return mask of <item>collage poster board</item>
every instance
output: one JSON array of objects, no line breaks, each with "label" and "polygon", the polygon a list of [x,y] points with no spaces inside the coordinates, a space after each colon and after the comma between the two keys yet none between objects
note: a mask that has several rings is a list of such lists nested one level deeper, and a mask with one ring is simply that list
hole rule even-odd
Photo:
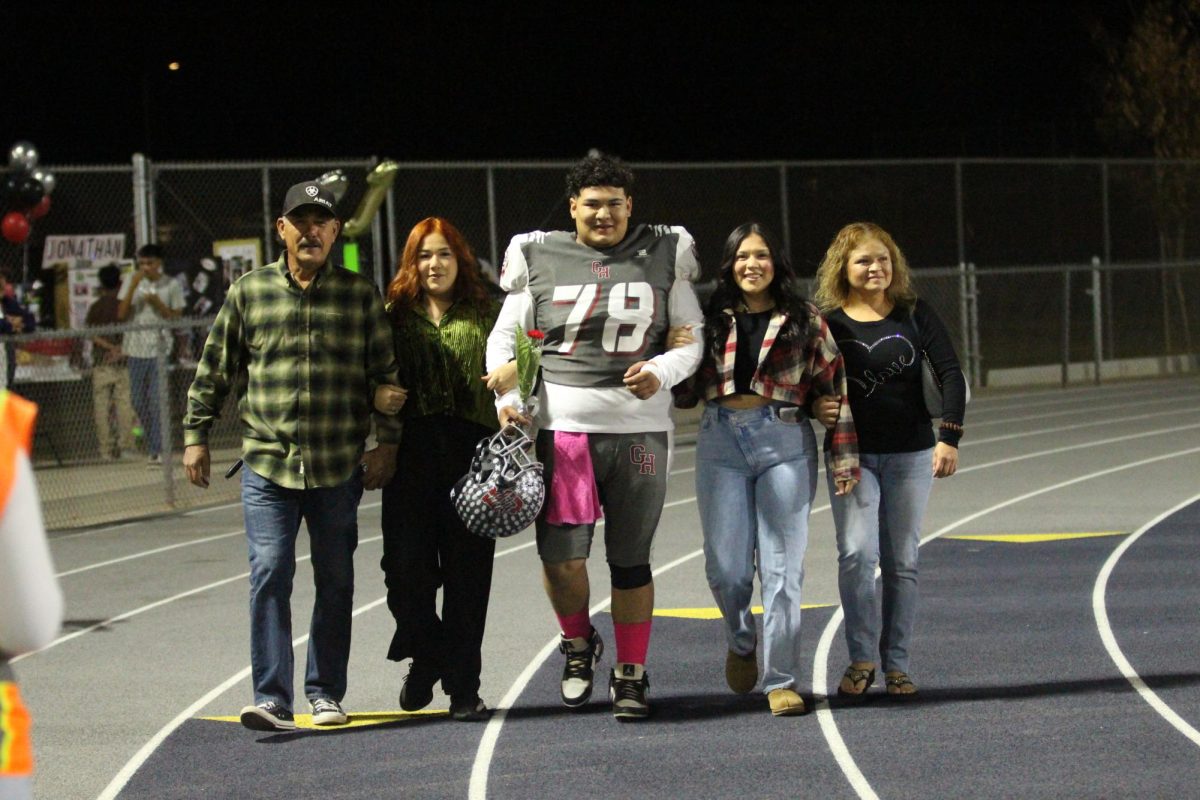
[{"label": "collage poster board", "polygon": [[263,265],[262,245],[260,240],[256,238],[217,240],[213,242],[213,255],[220,259],[225,287],[231,286],[239,277],[249,271]]},{"label": "collage poster board", "polygon": [[100,268],[114,263],[121,267],[123,276],[131,267],[134,261],[125,257],[126,236],[122,233],[107,234],[47,236],[44,245],[42,264],[43,270],[54,270],[57,281],[61,280],[65,271],[67,294],[66,298],[69,327],[74,329],[84,327],[88,309],[99,296],[98,272]]}]

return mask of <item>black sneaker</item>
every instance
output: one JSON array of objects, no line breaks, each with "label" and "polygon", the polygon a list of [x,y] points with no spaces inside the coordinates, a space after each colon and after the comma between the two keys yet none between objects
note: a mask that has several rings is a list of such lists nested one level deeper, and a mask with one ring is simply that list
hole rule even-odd
[{"label": "black sneaker", "polygon": [[317,726],[342,725],[348,723],[348,717],[338,702],[326,697],[318,697],[310,700],[313,724]]},{"label": "black sneaker", "polygon": [[441,677],[437,671],[426,667],[414,659],[411,664],[399,696],[399,702],[402,710],[411,712],[425,708],[433,700],[433,687]]},{"label": "black sneaker", "polygon": [[649,680],[643,665],[626,663],[616,665],[610,677],[609,694],[613,704],[613,716],[622,721],[646,719],[650,711],[647,696]]},{"label": "black sneaker", "polygon": [[244,727],[258,731],[294,731],[296,726],[292,712],[274,701],[267,701],[256,705],[251,705],[243,708],[240,714],[240,720]]},{"label": "black sneaker", "polygon": [[563,704],[569,707],[579,707],[586,703],[592,694],[594,673],[592,668],[601,658],[603,651],[603,642],[598,632],[593,628],[587,640],[581,637],[570,639],[560,637],[560,651],[567,656],[562,676],[560,694]]},{"label": "black sneaker", "polygon": [[471,722],[486,721],[492,716],[492,712],[477,694],[465,699],[452,698],[449,711],[450,717],[457,721],[467,721]]}]

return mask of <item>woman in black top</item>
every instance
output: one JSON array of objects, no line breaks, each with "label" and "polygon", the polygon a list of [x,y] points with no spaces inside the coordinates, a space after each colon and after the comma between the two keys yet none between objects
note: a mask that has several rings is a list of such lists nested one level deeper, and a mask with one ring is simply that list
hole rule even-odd
[{"label": "woman in black top", "polygon": [[[850,403],[858,435],[862,479],[852,497],[830,494],[839,551],[839,585],[851,663],[840,681],[838,695],[860,700],[874,681],[877,656],[881,657],[889,697],[910,698],[917,690],[909,675],[909,644],[917,607],[917,558],[920,530],[933,478],[948,477],[956,472],[966,393],[965,380],[946,329],[932,308],[912,291],[908,264],[890,234],[871,222],[846,225],[833,240],[818,271],[816,299],[845,358]],[[936,443],[922,395],[922,351],[926,352],[944,389],[944,403]],[[878,562],[882,572],[882,610],[877,612],[874,572]]]},{"label": "woman in black top", "polygon": [[[387,288],[388,307],[403,389],[391,386],[392,396],[376,400],[382,411],[398,412],[404,424],[394,477],[383,489],[382,528],[387,601],[397,626],[387,656],[394,661],[413,658],[399,699],[402,709],[413,712],[430,704],[437,681],[451,698],[450,717],[462,721],[486,720],[491,713],[479,696],[482,646],[496,541],[469,533],[451,503],[449,490],[469,468],[478,441],[497,429],[492,393],[481,379],[486,340],[500,308],[488,291],[470,247],[459,231],[447,220],[434,216],[418,223],[410,233],[395,277]],[[442,591],[441,616],[436,605],[439,586]]]}]

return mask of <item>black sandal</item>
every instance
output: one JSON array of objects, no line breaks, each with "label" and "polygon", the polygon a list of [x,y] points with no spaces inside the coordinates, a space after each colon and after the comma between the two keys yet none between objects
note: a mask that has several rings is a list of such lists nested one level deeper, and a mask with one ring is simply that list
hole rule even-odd
[{"label": "black sandal", "polygon": [[849,665],[843,674],[843,679],[848,679],[855,687],[861,682],[865,683],[860,691],[846,691],[839,682],[837,693],[838,697],[851,701],[860,701],[865,699],[868,689],[874,684],[876,673],[875,668],[865,669],[860,669]]},{"label": "black sandal", "polygon": [[[886,687],[886,694],[890,700],[907,701],[915,698],[918,693],[914,683],[906,673],[902,672],[896,672],[885,675]],[[904,691],[904,687],[909,687],[913,687],[912,691]]]}]

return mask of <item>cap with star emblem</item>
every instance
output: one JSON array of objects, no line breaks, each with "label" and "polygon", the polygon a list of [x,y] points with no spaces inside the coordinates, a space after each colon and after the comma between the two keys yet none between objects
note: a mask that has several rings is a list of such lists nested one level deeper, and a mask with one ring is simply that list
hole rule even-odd
[{"label": "cap with star emblem", "polygon": [[283,205],[282,216],[286,216],[305,206],[314,206],[337,216],[335,205],[336,201],[332,193],[315,181],[305,181],[294,185],[287,191]]}]

